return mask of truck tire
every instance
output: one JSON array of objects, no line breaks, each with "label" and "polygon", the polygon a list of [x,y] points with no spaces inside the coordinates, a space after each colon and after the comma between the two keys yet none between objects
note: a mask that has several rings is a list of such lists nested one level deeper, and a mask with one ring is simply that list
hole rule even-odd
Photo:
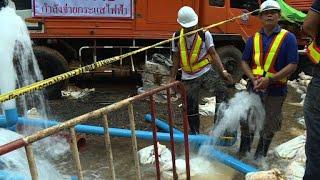
[{"label": "truck tire", "polygon": [[[37,46],[33,48],[34,52],[34,54],[37,60],[44,79],[45,79],[64,73],[68,71],[68,64],[64,57],[57,51],[43,46]],[[67,84],[67,80],[65,80],[45,88],[45,94],[48,99],[57,99],[61,98],[61,91]]]},{"label": "truck tire", "polygon": [[243,73],[240,67],[240,63],[242,56],[242,54],[240,50],[235,47],[231,45],[227,45],[229,46],[224,46],[217,49],[217,53],[218,53],[223,64],[227,71],[232,75],[235,82],[237,82],[242,78],[243,74]]}]

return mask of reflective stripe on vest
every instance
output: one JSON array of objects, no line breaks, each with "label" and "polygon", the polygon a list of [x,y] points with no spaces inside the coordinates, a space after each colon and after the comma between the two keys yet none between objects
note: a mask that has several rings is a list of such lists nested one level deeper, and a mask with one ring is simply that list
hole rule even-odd
[{"label": "reflective stripe on vest", "polygon": [[180,50],[180,62],[182,69],[186,72],[191,74],[200,71],[203,67],[207,66],[210,62],[209,58],[206,56],[200,60],[198,59],[199,57],[201,46],[203,42],[201,38],[197,33],[193,42],[192,48],[188,58],[188,53],[183,29],[181,29],[180,34],[179,42]]},{"label": "reflective stripe on vest", "polygon": [[307,54],[308,56],[314,64],[319,64],[320,60],[320,51],[319,47],[317,47],[315,42],[313,42],[308,46],[307,50]]},{"label": "reflective stripe on vest", "polygon": [[[273,77],[276,72],[277,74],[277,72],[274,68],[274,64],[277,58],[278,53],[283,42],[286,36],[288,31],[283,29],[281,29],[281,31],[274,38],[265,56],[263,56],[262,37],[259,32],[256,33],[254,37],[253,46],[253,56],[254,64],[252,70],[252,72],[254,76],[258,76]],[[285,83],[287,80],[287,78],[284,78],[280,80],[280,82]]]}]

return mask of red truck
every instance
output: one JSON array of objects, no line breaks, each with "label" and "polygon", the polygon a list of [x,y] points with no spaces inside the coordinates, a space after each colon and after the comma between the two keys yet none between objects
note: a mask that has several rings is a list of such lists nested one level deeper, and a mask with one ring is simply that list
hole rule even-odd
[{"label": "red truck", "polygon": [[[39,63],[42,72],[45,78],[106,58],[121,54],[139,48],[147,46],[168,38],[179,28],[177,21],[177,13],[179,8],[186,5],[195,9],[199,16],[199,24],[204,27],[254,10],[259,8],[260,0],[182,0],[178,1],[166,0],[89,0],[28,0],[22,1],[15,1],[17,12],[25,18],[34,44],[34,51]],[[227,70],[233,74],[238,80],[242,75],[238,65],[246,39],[260,28],[258,14],[256,13],[210,29],[215,41],[216,48]],[[127,60],[114,63],[94,72],[111,72],[115,73],[119,70],[132,73],[132,66],[138,71],[148,57],[154,53],[170,54],[170,43],[161,47],[152,49],[133,57],[133,61]],[[292,0],[286,2],[299,10],[307,11],[311,5],[311,1]],[[47,89],[50,98],[60,97],[60,90],[65,84],[61,83]],[[291,29],[299,32],[299,26]],[[301,44],[302,50],[306,42],[302,41]]]}]

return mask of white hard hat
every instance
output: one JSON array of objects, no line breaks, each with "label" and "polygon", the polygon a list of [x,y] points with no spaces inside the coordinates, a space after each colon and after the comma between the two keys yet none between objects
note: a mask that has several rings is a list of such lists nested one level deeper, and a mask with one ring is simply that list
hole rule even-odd
[{"label": "white hard hat", "polygon": [[263,2],[260,7],[260,12],[262,12],[270,10],[279,10],[280,12],[281,8],[278,2],[274,0],[267,0]]},{"label": "white hard hat", "polygon": [[188,28],[194,26],[198,24],[198,16],[192,8],[187,6],[185,6],[179,9],[178,14],[177,22],[183,27]]}]

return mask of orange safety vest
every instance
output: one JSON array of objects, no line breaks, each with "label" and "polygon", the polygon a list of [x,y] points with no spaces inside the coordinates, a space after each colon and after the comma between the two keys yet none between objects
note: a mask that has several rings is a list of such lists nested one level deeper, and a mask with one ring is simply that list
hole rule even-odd
[{"label": "orange safety vest", "polygon": [[210,60],[207,55],[203,58],[199,60],[199,56],[201,48],[201,46],[203,42],[201,37],[197,33],[193,42],[192,48],[188,57],[188,54],[185,37],[184,36],[184,32],[182,28],[180,31],[179,43],[180,49],[180,64],[183,70],[188,73],[191,74],[195,73],[199,71],[210,63]]},{"label": "orange safety vest", "polygon": [[318,47],[314,41],[308,46],[307,50],[307,54],[311,61],[315,64],[319,64],[320,60],[320,47]]},{"label": "orange safety vest", "polygon": [[[281,29],[281,30],[274,38],[266,54],[264,55],[263,56],[262,38],[261,34],[258,32],[255,34],[253,42],[253,58],[254,62],[252,68],[252,72],[255,77],[263,77],[261,76],[268,77],[273,77],[276,72],[277,74],[277,72],[274,68],[274,64],[277,58],[277,55],[282,44],[288,32],[287,30]],[[287,82],[287,78],[284,78],[280,80],[281,85],[282,84]]]}]

